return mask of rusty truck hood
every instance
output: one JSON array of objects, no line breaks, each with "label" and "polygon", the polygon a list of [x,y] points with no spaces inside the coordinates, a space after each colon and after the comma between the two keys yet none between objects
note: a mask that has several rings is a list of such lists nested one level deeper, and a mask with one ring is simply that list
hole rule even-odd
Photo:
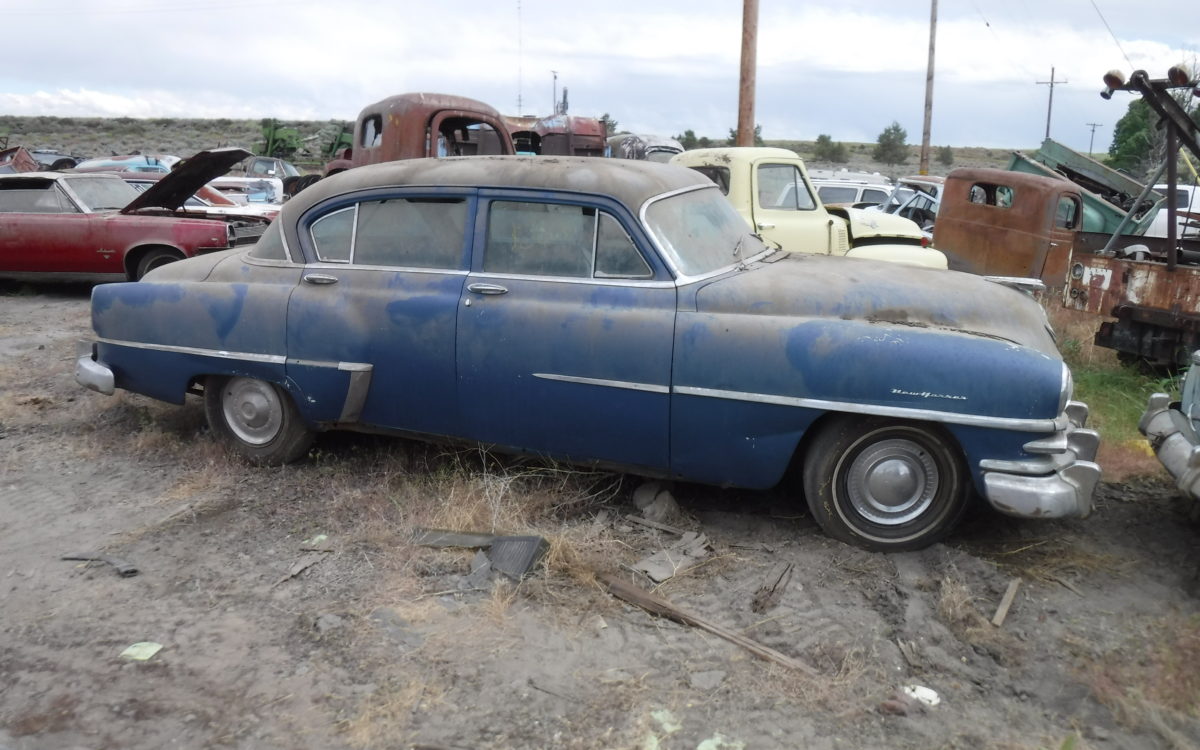
[{"label": "rusty truck hood", "polygon": [[179,208],[204,185],[216,178],[227,173],[232,167],[252,154],[243,148],[223,148],[200,152],[181,162],[168,174],[122,209],[121,213],[130,214],[146,208],[161,208],[173,211]]},{"label": "rusty truck hood", "polygon": [[834,318],[867,322],[884,326],[901,326],[956,332],[1002,340],[1029,347],[1056,358],[1059,354],[1042,308],[1030,295],[975,275],[847,258],[792,254],[776,262],[761,262],[707,283],[695,295],[698,312],[740,314],[802,318]]}]

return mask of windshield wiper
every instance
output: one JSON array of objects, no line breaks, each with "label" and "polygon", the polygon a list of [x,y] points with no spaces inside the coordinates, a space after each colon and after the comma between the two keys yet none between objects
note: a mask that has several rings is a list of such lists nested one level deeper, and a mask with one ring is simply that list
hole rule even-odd
[{"label": "windshield wiper", "polygon": [[740,236],[733,249],[732,255],[737,262],[737,266],[738,270],[744,270],[746,266],[744,261],[741,257],[741,250],[744,240],[747,235],[744,234]]}]

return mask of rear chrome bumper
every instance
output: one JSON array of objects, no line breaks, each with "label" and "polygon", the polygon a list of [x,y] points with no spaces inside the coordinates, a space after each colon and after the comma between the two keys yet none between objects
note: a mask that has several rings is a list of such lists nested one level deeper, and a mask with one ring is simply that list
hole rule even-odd
[{"label": "rear chrome bumper", "polygon": [[1139,423],[1139,431],[1146,436],[1160,462],[1174,478],[1180,491],[1193,499],[1200,499],[1200,440],[1186,415],[1182,414],[1179,403],[1172,403],[1169,394],[1155,393],[1149,397],[1147,407]]},{"label": "rear chrome bumper", "polygon": [[1099,443],[1099,433],[1085,428],[1088,413],[1087,406],[1081,402],[1071,401],[1066,406],[1066,427],[1052,436],[1024,445],[1025,451],[1036,455],[1031,459],[1017,461],[981,460],[985,498],[998,510],[1009,515],[1032,518],[1086,517],[1092,511],[1094,491],[1102,473],[1095,459]]},{"label": "rear chrome bumper", "polygon": [[91,390],[111,396],[115,390],[115,382],[112,370],[96,361],[95,344],[90,341],[78,341],[76,345],[77,357],[75,371],[75,378],[77,382]]}]

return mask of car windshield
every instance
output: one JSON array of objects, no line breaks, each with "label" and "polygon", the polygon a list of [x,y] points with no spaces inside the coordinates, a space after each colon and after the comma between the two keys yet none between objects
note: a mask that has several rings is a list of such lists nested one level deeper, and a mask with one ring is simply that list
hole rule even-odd
[{"label": "car windshield", "polygon": [[686,192],[656,200],[646,207],[645,216],[648,227],[680,273],[689,276],[697,276],[735,265],[763,252],[765,248],[761,241],[752,235],[745,221],[715,186]]},{"label": "car windshield", "polygon": [[92,212],[122,209],[137,197],[137,191],[119,177],[80,177],[64,178],[70,189],[81,201],[87,211]]}]

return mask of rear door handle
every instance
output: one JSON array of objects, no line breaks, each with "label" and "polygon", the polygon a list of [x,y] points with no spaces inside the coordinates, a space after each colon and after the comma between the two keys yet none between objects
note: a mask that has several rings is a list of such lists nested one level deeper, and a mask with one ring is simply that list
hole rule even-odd
[{"label": "rear door handle", "polygon": [[507,288],[497,285],[491,284],[475,283],[468,285],[467,290],[473,293],[484,295],[499,295],[507,293]]},{"label": "rear door handle", "polygon": [[774,229],[776,225],[773,223],[759,222],[756,227],[761,230]]},{"label": "rear door handle", "polygon": [[338,283],[338,277],[325,274],[311,273],[303,276],[302,280],[307,283],[315,285],[326,285]]}]

